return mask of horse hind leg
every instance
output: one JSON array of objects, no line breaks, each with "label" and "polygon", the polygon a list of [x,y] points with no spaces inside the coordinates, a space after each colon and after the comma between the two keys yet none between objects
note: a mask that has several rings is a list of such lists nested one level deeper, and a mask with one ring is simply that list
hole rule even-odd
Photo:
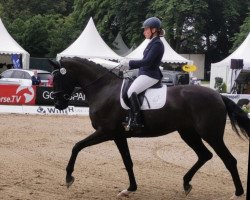
[{"label": "horse hind leg", "polygon": [[194,130],[188,130],[184,131],[179,131],[179,133],[181,137],[188,145],[188,146],[192,148],[197,155],[198,156],[198,160],[184,176],[183,179],[183,184],[184,190],[186,195],[188,195],[192,188],[192,186],[190,183],[193,177],[198,170],[209,160],[213,157],[213,155],[206,147],[202,141],[200,135]]},{"label": "horse hind leg", "polygon": [[[230,152],[226,146],[223,140],[224,139],[219,140],[211,139],[212,140],[207,139],[206,140],[210,146],[214,149],[217,154],[221,159],[231,175],[236,189],[235,194],[235,198],[243,195],[244,194],[244,190],[242,186],[242,185],[238,171],[237,166],[237,161]],[[233,197],[230,199],[234,199],[234,195]]]}]

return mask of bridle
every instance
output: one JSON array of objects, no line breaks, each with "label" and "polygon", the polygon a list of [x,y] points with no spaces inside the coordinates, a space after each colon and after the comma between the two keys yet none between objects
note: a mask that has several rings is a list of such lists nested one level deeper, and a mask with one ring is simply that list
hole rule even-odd
[{"label": "bridle", "polygon": [[[59,90],[61,91],[52,92],[51,96],[53,97],[51,98],[55,98],[55,96],[60,96],[61,95],[63,100],[68,101],[70,100],[71,96],[72,95],[68,95],[70,94],[63,92],[65,91]],[[76,93],[75,91],[74,93]]]},{"label": "bridle", "polygon": [[[53,98],[56,96],[60,96],[61,94],[62,99],[66,101],[69,101],[72,95],[77,93],[78,92],[88,88],[89,87],[99,80],[104,77],[115,69],[117,68],[121,68],[122,67],[119,63],[118,65],[114,67],[111,69],[110,69],[99,77],[94,80],[88,84],[86,85],[82,88],[80,88],[74,91],[73,92],[71,95],[66,92],[63,91],[63,90],[52,92],[52,94],[51,94]],[[55,70],[51,73],[53,77],[56,72],[59,72],[60,74],[60,69],[57,69]],[[114,74],[119,77],[121,76],[117,75],[114,72]],[[60,68],[62,67],[60,64]]]},{"label": "bridle", "polygon": [[[113,69],[110,69],[99,77],[94,80],[88,84],[84,86],[84,89],[88,89],[86,88],[90,86],[93,84],[97,81],[104,77],[115,69],[119,67],[123,67],[119,64],[117,66],[112,68]],[[121,76],[117,75],[114,73],[114,74],[119,77]]]},{"label": "bridle", "polygon": [[[58,91],[52,92],[51,96],[53,97],[51,98],[55,98],[55,96],[61,96],[62,99],[66,101],[69,101],[71,97],[71,95],[66,92],[62,91],[64,90],[60,90]],[[61,73],[60,72],[60,69],[57,69],[55,70],[51,73],[53,77],[54,77],[57,72]],[[77,92],[79,91],[75,91],[73,94]],[[60,66],[61,68],[61,65]]]}]

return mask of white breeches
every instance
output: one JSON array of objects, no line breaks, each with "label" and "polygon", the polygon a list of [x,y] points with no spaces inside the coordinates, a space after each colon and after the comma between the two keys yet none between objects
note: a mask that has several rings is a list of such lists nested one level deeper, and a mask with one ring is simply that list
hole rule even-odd
[{"label": "white breeches", "polygon": [[160,80],[156,79],[155,79],[145,75],[141,75],[137,77],[131,85],[127,93],[129,99],[134,91],[135,92],[137,93],[135,94],[140,94],[142,92],[155,84]]}]

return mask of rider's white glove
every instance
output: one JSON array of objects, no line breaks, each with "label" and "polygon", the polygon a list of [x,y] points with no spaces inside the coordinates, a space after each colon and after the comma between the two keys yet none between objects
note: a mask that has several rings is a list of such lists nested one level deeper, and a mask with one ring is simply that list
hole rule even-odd
[{"label": "rider's white glove", "polygon": [[121,69],[122,70],[129,70],[129,60],[128,59],[124,59],[120,61]]}]

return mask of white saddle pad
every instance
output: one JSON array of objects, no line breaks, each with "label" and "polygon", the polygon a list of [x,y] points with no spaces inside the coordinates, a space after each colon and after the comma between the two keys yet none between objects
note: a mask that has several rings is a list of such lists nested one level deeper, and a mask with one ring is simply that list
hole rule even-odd
[{"label": "white saddle pad", "polygon": [[[153,88],[147,89],[145,93],[145,97],[143,98],[143,102],[141,106],[141,110],[145,110],[158,109],[162,108],[165,105],[167,96],[167,89],[166,85],[162,85],[164,86],[160,88]],[[122,108],[126,109],[126,110],[130,109],[125,103],[122,97],[122,91],[124,84],[124,80],[123,82],[120,93],[120,100]]]}]

